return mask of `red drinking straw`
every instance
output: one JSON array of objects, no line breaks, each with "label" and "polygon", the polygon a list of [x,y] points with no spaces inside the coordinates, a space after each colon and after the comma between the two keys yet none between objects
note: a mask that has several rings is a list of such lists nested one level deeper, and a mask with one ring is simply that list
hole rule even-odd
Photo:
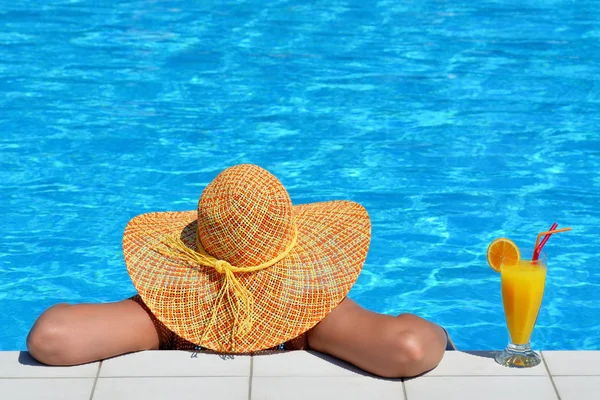
[{"label": "red drinking straw", "polygon": [[[559,229],[555,229],[558,225],[556,223],[552,225],[553,230],[552,228],[550,231],[542,232],[538,235],[536,240],[536,244],[532,261],[536,261],[537,260],[544,245],[552,234],[560,232],[570,231],[571,229],[570,227]],[[546,235],[543,240],[539,242],[542,235]]]},{"label": "red drinking straw", "polygon": [[[538,260],[541,251],[543,247],[549,239],[552,233],[548,233],[534,250],[533,258],[532,259],[533,261]],[[558,225],[557,223],[553,223],[549,231],[552,231],[556,229]]]}]

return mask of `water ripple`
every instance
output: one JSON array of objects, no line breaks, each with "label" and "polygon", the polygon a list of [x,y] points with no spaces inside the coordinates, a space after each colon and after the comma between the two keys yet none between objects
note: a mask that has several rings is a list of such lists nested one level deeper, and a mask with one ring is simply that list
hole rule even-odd
[{"label": "water ripple", "polygon": [[596,2],[533,1],[521,4],[492,1],[357,2],[349,1],[304,4],[283,0],[267,4],[252,1],[194,2],[131,0],[117,4],[70,0],[39,1],[0,2],[0,215],[0,304],[2,308],[0,350],[23,349],[26,333],[37,316],[55,302],[113,301],[134,293],[120,253],[123,229],[131,217],[144,212],[194,209],[202,189],[223,167],[244,162],[258,163],[280,176],[295,203],[346,198],[364,203],[373,221],[373,239],[365,268],[350,295],[361,304],[384,313],[413,312],[446,326],[459,347],[467,349],[502,348],[507,342],[498,276],[486,266],[485,248],[495,237],[508,236],[530,253],[536,234],[555,221],[574,230],[552,238],[547,247],[550,259],[547,288],[532,345],[547,349],[600,349],[599,268],[595,260],[600,249],[596,228],[600,219],[600,114],[600,52],[598,23],[600,10]]}]

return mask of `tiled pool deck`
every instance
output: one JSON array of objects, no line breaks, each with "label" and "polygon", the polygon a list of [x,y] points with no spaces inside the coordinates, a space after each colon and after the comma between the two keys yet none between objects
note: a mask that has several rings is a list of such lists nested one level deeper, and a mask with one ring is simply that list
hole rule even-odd
[{"label": "tiled pool deck", "polygon": [[0,400],[23,399],[99,400],[208,399],[283,399],[287,400],[344,399],[395,399],[406,400],[473,399],[585,400],[600,399],[600,351],[542,351],[544,362],[537,367],[520,370],[504,368],[495,363],[490,352],[447,351],[439,366],[425,375],[411,379],[383,379],[369,375],[351,366],[319,353],[302,351],[250,356],[226,356],[178,351],[145,351],[76,367],[49,367],[38,364],[25,352],[0,352]]}]

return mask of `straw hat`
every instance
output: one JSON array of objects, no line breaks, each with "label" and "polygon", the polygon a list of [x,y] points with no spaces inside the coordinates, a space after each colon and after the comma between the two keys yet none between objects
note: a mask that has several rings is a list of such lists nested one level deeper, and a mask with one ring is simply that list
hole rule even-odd
[{"label": "straw hat", "polygon": [[370,217],[361,205],[350,201],[332,201],[293,206],[287,191],[275,176],[256,165],[242,164],[225,169],[205,188],[194,211],[149,213],[134,217],[126,227],[123,240],[124,257],[128,272],[139,295],[158,319],[179,336],[201,347],[215,351],[245,353],[271,348],[294,338],[312,328],[342,301],[357,279],[367,255],[371,233]]}]

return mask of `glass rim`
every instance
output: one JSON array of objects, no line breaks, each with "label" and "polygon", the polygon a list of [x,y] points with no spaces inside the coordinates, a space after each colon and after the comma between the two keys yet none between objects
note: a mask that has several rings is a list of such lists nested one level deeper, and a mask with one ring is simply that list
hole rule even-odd
[{"label": "glass rim", "polygon": [[[547,253],[543,252],[540,252],[539,255],[538,259],[536,264],[541,267],[546,268],[548,267],[548,258]],[[534,262],[533,259],[528,260],[533,263]]]}]

